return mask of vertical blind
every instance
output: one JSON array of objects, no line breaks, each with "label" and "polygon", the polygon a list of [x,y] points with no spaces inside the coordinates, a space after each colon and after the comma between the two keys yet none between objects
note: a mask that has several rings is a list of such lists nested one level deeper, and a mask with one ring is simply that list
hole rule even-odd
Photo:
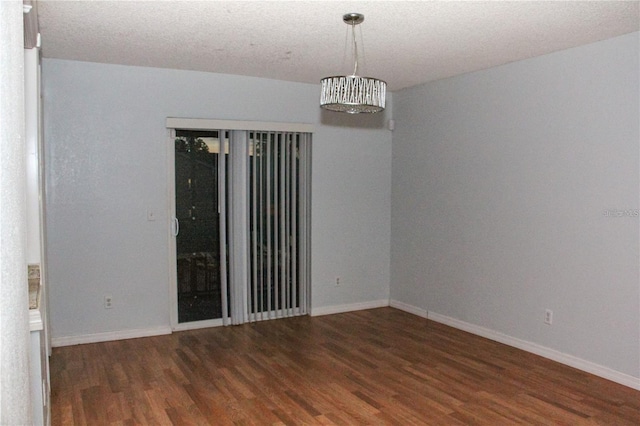
[{"label": "vertical blind", "polygon": [[309,255],[310,181],[310,134],[306,133],[249,131],[249,187],[248,195],[250,240],[249,245],[249,277],[248,318],[252,321],[306,314],[308,310],[309,290]]}]

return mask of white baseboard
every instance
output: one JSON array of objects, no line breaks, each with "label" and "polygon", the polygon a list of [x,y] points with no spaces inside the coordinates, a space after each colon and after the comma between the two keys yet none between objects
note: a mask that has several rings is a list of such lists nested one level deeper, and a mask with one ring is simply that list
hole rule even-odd
[{"label": "white baseboard", "polygon": [[102,342],[135,338],[146,337],[169,334],[173,333],[170,326],[166,326],[145,329],[124,330],[120,331],[108,332],[73,336],[59,337],[51,339],[51,347],[57,347],[68,346],[82,344]]},{"label": "white baseboard", "polygon": [[310,316],[318,316],[341,313],[376,308],[385,307],[389,306],[389,299],[384,299],[382,300],[370,301],[351,304],[329,306],[325,307],[313,308],[311,310]]},{"label": "white baseboard", "polygon": [[390,306],[452,327],[458,329],[495,341],[523,350],[566,365],[612,381],[640,391],[640,378],[635,377],[589,361],[543,346],[538,344],[513,337],[500,332],[440,314],[422,309],[405,303],[391,300]]},{"label": "white baseboard", "polygon": [[389,304],[390,307],[398,309],[424,318],[428,318],[428,313],[426,309],[423,309],[392,299]]},{"label": "white baseboard", "polygon": [[[51,338],[51,343],[52,347],[58,347],[110,341],[170,334],[174,330],[170,326],[153,328],[128,330],[82,335]],[[360,310],[377,308],[389,306],[389,299],[380,300],[350,304],[315,308],[311,308],[311,316],[319,316]],[[174,331],[180,331],[184,330],[221,325],[222,321],[220,319],[219,323],[208,322],[198,325],[177,326]]]}]

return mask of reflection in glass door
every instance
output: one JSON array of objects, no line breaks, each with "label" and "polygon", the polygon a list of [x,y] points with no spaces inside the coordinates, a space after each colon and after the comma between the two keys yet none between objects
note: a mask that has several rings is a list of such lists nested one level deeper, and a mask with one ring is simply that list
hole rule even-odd
[{"label": "reflection in glass door", "polygon": [[222,318],[221,277],[221,258],[219,196],[220,139],[218,131],[197,131],[177,130],[175,141],[175,206],[177,225],[176,248],[178,323],[208,320]]}]

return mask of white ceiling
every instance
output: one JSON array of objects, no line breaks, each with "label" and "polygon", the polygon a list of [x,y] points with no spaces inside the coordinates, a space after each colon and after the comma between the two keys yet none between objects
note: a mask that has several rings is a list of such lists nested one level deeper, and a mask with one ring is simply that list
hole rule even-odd
[{"label": "white ceiling", "polygon": [[177,1],[62,1],[38,0],[37,7],[44,57],[119,64],[206,71],[318,84],[322,77],[352,72],[348,27],[342,20],[343,13],[358,12],[365,15],[365,22],[358,27],[362,33],[365,57],[359,73],[386,80],[391,91],[438,79],[495,66],[640,30],[639,1],[495,1],[473,2],[445,1]]}]

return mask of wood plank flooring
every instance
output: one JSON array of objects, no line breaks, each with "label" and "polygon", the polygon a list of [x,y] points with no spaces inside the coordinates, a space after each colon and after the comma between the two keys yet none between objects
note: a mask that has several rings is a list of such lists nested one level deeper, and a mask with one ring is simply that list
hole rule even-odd
[{"label": "wood plank flooring", "polygon": [[640,425],[640,392],[522,351],[390,308],[383,308],[321,317],[301,317],[236,326],[179,332],[172,335],[54,348],[51,359],[52,425],[234,425],[366,425],[461,425],[478,424],[499,425],[522,424],[567,425]]}]

